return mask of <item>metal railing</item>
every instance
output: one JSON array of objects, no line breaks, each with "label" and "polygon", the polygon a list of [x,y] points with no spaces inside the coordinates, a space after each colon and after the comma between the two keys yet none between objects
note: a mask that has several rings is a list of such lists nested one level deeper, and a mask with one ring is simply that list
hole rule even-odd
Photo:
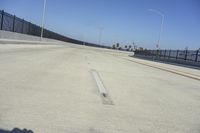
[{"label": "metal railing", "polygon": [[[14,15],[12,15],[6,12],[3,11],[5,10],[1,10],[0,13],[0,30],[10,31],[19,33],[32,35],[37,36],[39,37],[41,34],[41,27],[34,24],[23,19],[19,18]],[[69,42],[77,44],[84,44],[84,45],[97,47],[110,48],[109,46],[104,46],[102,45],[85,42],[78,40],[67,37],[54,32],[46,29],[44,29],[43,33],[43,37],[48,38],[59,40],[67,42]]]},{"label": "metal railing", "polygon": [[142,50],[136,50],[135,53],[136,57],[138,55],[140,55],[152,58],[163,59],[170,59],[177,60],[181,61],[181,60],[185,61],[196,62],[200,62],[200,50],[146,50],[140,51]]}]

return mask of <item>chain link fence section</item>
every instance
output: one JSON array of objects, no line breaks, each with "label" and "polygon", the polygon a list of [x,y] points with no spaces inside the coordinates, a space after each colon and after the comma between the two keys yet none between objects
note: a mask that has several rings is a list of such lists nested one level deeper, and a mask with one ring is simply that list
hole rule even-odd
[{"label": "chain link fence section", "polygon": [[2,15],[3,17],[2,13],[3,14],[1,10],[0,13],[0,31],[2,28],[2,24],[1,26],[2,22]]},{"label": "chain link fence section", "polygon": [[184,64],[189,64],[197,66],[200,66],[200,50],[136,50],[135,52],[135,56],[138,57],[146,58],[150,59],[157,60],[169,61],[176,62]]},{"label": "chain link fence section", "polygon": [[2,16],[3,14],[2,21],[2,28],[1,26],[2,30],[9,31],[13,31],[14,27],[14,20],[13,22],[14,18],[13,20],[14,16],[9,14],[5,12],[3,12]]}]

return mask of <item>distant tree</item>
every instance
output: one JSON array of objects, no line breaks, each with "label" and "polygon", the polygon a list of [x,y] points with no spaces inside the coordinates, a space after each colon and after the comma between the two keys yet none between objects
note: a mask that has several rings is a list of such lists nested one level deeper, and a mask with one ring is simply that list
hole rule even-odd
[{"label": "distant tree", "polygon": [[116,49],[116,47],[114,43],[112,47],[114,49]]},{"label": "distant tree", "polygon": [[129,49],[133,48],[131,47],[133,46],[129,45]]},{"label": "distant tree", "polygon": [[127,45],[125,45],[125,49],[127,49]]},{"label": "distant tree", "polygon": [[138,49],[136,44],[135,46],[134,44],[134,50],[137,50]]},{"label": "distant tree", "polygon": [[133,49],[135,47],[135,43],[133,41]]},{"label": "distant tree", "polygon": [[133,44],[133,50],[137,50],[138,48],[136,44],[135,43],[134,41]]},{"label": "distant tree", "polygon": [[139,47],[139,50],[142,51],[145,49],[143,47]]},{"label": "distant tree", "polygon": [[116,44],[117,48],[119,48],[119,43]]}]

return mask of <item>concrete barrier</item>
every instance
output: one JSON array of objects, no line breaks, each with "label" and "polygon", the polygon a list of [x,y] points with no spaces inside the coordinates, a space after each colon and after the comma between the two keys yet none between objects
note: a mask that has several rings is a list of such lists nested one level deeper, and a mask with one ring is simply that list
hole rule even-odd
[{"label": "concrete barrier", "polygon": [[[6,40],[12,40],[27,41],[39,41],[37,42],[41,41],[41,38],[37,36],[30,35],[24,34],[13,32],[0,30],[0,39],[3,40],[1,39]],[[47,42],[63,42],[61,41],[52,39],[44,38],[43,37],[42,41]]]}]

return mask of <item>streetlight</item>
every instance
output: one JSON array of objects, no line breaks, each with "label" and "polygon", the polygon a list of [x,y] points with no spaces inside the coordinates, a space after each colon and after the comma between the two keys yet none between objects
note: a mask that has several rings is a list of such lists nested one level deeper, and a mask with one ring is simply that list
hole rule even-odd
[{"label": "streetlight", "polygon": [[45,14],[46,4],[46,0],[44,0],[43,11],[42,19],[41,28],[41,42],[43,37],[44,21]]},{"label": "streetlight", "polygon": [[158,14],[162,17],[161,23],[159,36],[157,44],[157,48],[161,47],[160,46],[161,32],[162,34],[164,20],[165,15],[161,12],[157,10],[153,9],[150,9],[148,10],[154,12]]},{"label": "streetlight", "polygon": [[83,46],[85,46],[85,42],[86,42],[84,34],[83,33],[82,39],[83,37]]},{"label": "streetlight", "polygon": [[99,42],[98,40],[100,46],[101,44],[102,32],[104,28],[102,27],[97,28],[99,29]]}]

